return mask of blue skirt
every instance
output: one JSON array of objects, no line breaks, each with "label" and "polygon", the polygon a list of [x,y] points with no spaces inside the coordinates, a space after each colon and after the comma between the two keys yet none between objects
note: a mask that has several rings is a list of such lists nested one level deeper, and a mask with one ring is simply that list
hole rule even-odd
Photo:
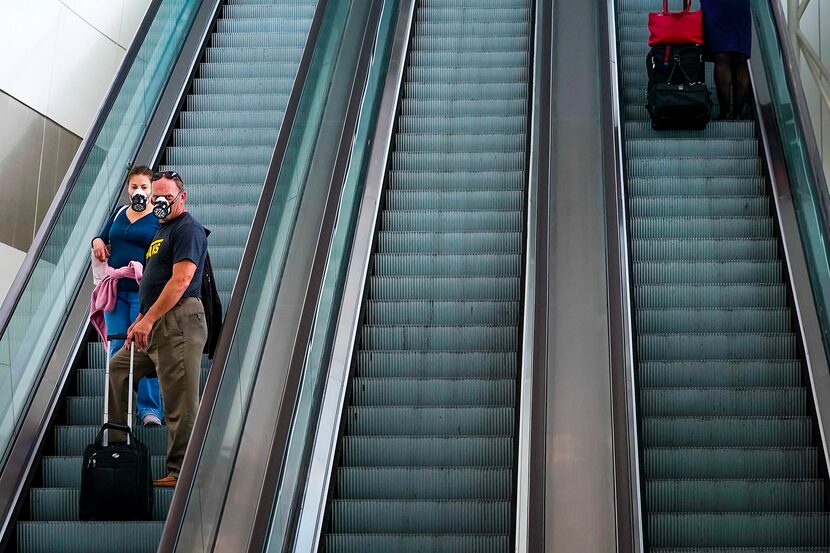
[{"label": "blue skirt", "polygon": [[752,35],[752,26],[750,6],[750,0],[701,0],[701,8],[703,13],[705,48],[709,55],[724,53],[740,53],[749,57],[751,53]]}]

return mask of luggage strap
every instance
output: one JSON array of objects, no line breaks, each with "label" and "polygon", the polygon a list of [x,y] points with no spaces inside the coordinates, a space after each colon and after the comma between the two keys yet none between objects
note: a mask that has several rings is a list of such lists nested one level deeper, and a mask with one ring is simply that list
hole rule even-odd
[{"label": "luggage strap", "polygon": [[673,57],[674,63],[672,69],[668,77],[667,84],[673,84],[672,82],[675,70],[679,68],[686,81],[687,84],[696,84],[697,81],[692,81],[681,64],[680,59],[679,53],[675,52],[674,59]]}]

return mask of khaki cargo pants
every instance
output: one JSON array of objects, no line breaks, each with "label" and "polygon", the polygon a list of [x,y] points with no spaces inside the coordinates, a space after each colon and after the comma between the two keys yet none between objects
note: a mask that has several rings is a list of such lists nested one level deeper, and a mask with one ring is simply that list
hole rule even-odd
[{"label": "khaki cargo pants", "polygon": [[[135,351],[134,370],[134,386],[136,390],[140,378],[157,375],[163,403],[163,411],[168,431],[167,450],[167,470],[178,477],[199,404],[199,381],[202,352],[207,338],[207,328],[202,302],[197,298],[183,298],[155,324],[149,338],[148,349],[144,352]],[[112,358],[110,368],[110,420],[117,423],[126,424],[130,351],[122,349]],[[110,431],[110,441],[122,441],[126,439],[122,432]]]}]

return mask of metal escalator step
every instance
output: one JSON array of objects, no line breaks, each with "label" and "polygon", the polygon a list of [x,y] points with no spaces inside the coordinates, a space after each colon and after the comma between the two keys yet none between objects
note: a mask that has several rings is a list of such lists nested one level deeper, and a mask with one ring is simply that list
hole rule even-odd
[{"label": "metal escalator step", "polygon": [[781,283],[784,274],[781,262],[777,261],[641,261],[634,263],[634,277],[637,282],[642,284],[717,283]]},{"label": "metal escalator step", "polygon": [[363,325],[361,329],[361,344],[364,349],[391,350],[446,351],[513,351],[517,350],[518,328],[513,326],[379,326]]},{"label": "metal escalator step", "polygon": [[516,277],[372,277],[370,281],[370,298],[377,300],[447,300],[451,301],[474,300],[517,300],[520,295],[520,279]]},{"label": "metal escalator step", "polygon": [[273,154],[273,148],[268,146],[257,146],[239,147],[222,146],[218,147],[168,147],[166,151],[167,162],[175,165],[179,164],[188,165],[254,165],[267,166]]},{"label": "metal escalator step", "polygon": [[779,333],[777,334],[639,334],[637,341],[640,355],[643,361],[655,360],[684,359],[688,360],[699,359],[723,360],[728,359],[794,359],[796,354],[796,335],[791,333]]},{"label": "metal escalator step", "polygon": [[[506,36],[510,37],[521,36],[529,36],[530,21],[479,21],[475,22],[457,21],[446,22],[430,21],[424,21],[417,24],[416,36],[429,36],[448,37],[477,35],[491,37]],[[415,80],[410,77],[406,80]]]},{"label": "metal escalator step", "polygon": [[389,190],[386,196],[386,210],[454,210],[473,211],[477,210],[488,211],[504,210],[509,211],[521,210],[524,206],[524,192],[519,190],[491,191],[443,190],[417,191],[406,190]]},{"label": "metal escalator step", "polygon": [[492,406],[509,407],[515,404],[516,398],[515,379],[471,379],[429,378],[431,379],[388,378],[354,378],[352,386],[352,405],[359,406],[430,406],[435,407],[458,406]]},{"label": "metal escalator step", "polygon": [[176,146],[185,147],[207,147],[225,145],[232,147],[271,146],[276,140],[277,130],[268,128],[258,129],[175,129],[173,135],[173,142]]},{"label": "metal escalator step", "polygon": [[236,111],[284,111],[287,103],[287,94],[265,93],[235,93],[214,94],[201,93],[188,95],[186,101],[186,110],[195,112],[208,111],[221,111],[225,110]]},{"label": "metal escalator step", "polygon": [[675,130],[657,130],[653,129],[650,122],[631,121],[624,124],[624,132],[627,140],[636,139],[682,139],[691,135],[698,139],[738,139],[755,137],[755,126],[753,121],[710,121],[705,130],[699,131]]},{"label": "metal escalator step", "polygon": [[731,237],[754,238],[772,238],[774,227],[772,218],[768,216],[741,216],[723,217],[691,216],[667,217],[638,217],[632,220],[630,226],[632,236],[636,238],[680,238],[727,238]]},{"label": "metal escalator step", "polygon": [[337,469],[336,484],[338,497],[345,499],[363,499],[434,500],[438,499],[497,500],[510,501],[512,492],[512,471],[508,468],[441,467],[437,468],[409,467],[346,467]]},{"label": "metal escalator step", "polygon": [[117,551],[121,553],[153,553],[158,547],[163,529],[164,523],[159,521],[143,522],[81,522],[59,521],[38,522],[25,521],[17,523],[17,540],[18,550],[31,553],[106,553]]},{"label": "metal escalator step", "polygon": [[451,67],[455,66],[474,67],[483,71],[493,68],[520,66],[526,66],[530,55],[526,52],[522,51],[492,52],[494,51],[476,52],[432,51],[413,51],[409,53],[410,62],[413,67]]},{"label": "metal escalator step", "polygon": [[403,501],[389,500],[344,500],[336,499],[331,502],[331,525],[333,533],[467,533],[504,534],[509,531],[511,516],[511,501],[486,500]]},{"label": "metal escalator step", "polygon": [[812,432],[813,422],[810,417],[643,417],[643,446],[648,447],[667,447],[672,446],[695,447],[807,447],[812,445]]},{"label": "metal escalator step", "polygon": [[529,38],[525,36],[503,36],[493,37],[471,36],[449,36],[445,37],[435,36],[416,35],[412,42],[412,50],[421,52],[432,51],[472,52],[491,51],[529,51],[531,46]]},{"label": "metal escalator step", "polygon": [[306,19],[310,20],[314,15],[315,9],[315,3],[310,1],[302,3],[272,4],[265,3],[250,5],[242,5],[228,4],[223,7],[222,12],[222,18],[284,18],[288,20],[297,20]]},{"label": "metal escalator step", "polygon": [[706,513],[750,512],[812,512],[820,510],[823,504],[824,484],[821,479],[809,480],[651,480],[645,483],[645,499],[651,511],[663,512]]},{"label": "metal escalator step", "polygon": [[270,47],[207,47],[204,58],[207,63],[245,63],[268,62],[277,63],[296,64],[300,59],[302,55],[302,48]]},{"label": "metal escalator step", "polygon": [[635,261],[656,260],[666,261],[674,260],[775,260],[778,255],[778,242],[774,239],[736,239],[632,239],[632,257]]},{"label": "metal escalator step", "polygon": [[[263,30],[248,32],[235,32],[227,31],[215,33],[211,36],[212,46],[221,48],[236,47],[279,47],[296,49],[300,49],[304,48],[307,37],[307,33],[298,31],[294,32],[279,33],[265,30],[267,27],[263,26]],[[279,22],[275,21],[271,26],[276,27]]]},{"label": "metal escalator step", "polygon": [[667,333],[731,333],[735,334],[750,333],[791,333],[792,323],[792,311],[788,308],[782,309],[640,309],[636,311],[637,331],[642,334]]},{"label": "metal escalator step", "polygon": [[392,551],[396,553],[422,553],[426,551],[433,553],[499,553],[505,551],[509,546],[509,536],[489,534],[485,535],[477,534],[454,535],[450,534],[368,534],[364,533],[356,534],[325,534],[324,539],[326,551],[332,553],[388,553]]},{"label": "metal escalator step", "polygon": [[701,163],[700,159],[692,157],[678,157],[666,159],[638,158],[626,160],[627,173],[634,177],[645,176],[679,175],[686,176],[756,176],[762,174],[762,167],[761,160],[757,157],[707,157],[705,163]]},{"label": "metal escalator step", "polygon": [[511,7],[504,7],[490,6],[483,8],[466,5],[462,7],[450,6],[423,6],[418,8],[417,16],[419,24],[432,21],[467,22],[518,21],[529,21],[532,16],[531,11],[527,6]]},{"label": "metal escalator step", "polygon": [[426,232],[431,231],[448,232],[501,232],[521,230],[524,218],[521,210],[503,210],[487,211],[483,210],[469,211],[441,211],[441,205],[438,209],[408,210],[385,210],[382,214],[382,225],[385,230],[399,232],[403,231]]},{"label": "metal escalator step", "polygon": [[662,448],[644,448],[643,459],[644,474],[651,479],[810,479],[820,477],[819,457],[821,454],[817,448],[805,447],[759,447],[728,447],[692,448],[684,447]]},{"label": "metal escalator step", "polygon": [[[198,199],[202,201],[208,201],[216,191],[217,185],[224,184],[231,182],[235,185],[248,186],[257,185],[261,187],[264,181],[264,174],[268,167],[257,165],[213,165],[209,166],[199,165],[186,165],[180,164],[176,166],[189,188],[203,186],[210,188]],[[168,170],[169,166],[162,166],[159,170]],[[198,203],[188,208],[199,208]]]},{"label": "metal escalator step", "polygon": [[378,251],[382,253],[413,253],[458,254],[515,253],[522,252],[522,232],[398,232],[380,231],[378,235]]},{"label": "metal escalator step", "polygon": [[650,544],[655,547],[695,546],[704,547],[830,547],[830,514],[821,513],[654,513],[648,516],[648,534]]},{"label": "metal escalator step", "polygon": [[627,139],[627,157],[633,158],[691,156],[706,157],[750,157],[758,154],[758,144],[756,139],[753,137],[740,139],[716,139],[712,138],[700,139],[676,139],[672,140],[658,139]]},{"label": "metal escalator step", "polygon": [[[525,146],[526,136],[522,133],[491,132],[446,134],[437,132],[398,132],[395,136],[396,150],[401,150],[423,152],[443,152],[450,151],[473,152],[522,152]],[[430,85],[428,89],[420,94],[428,93],[443,94],[445,89],[452,89],[455,85]],[[490,89],[507,85],[498,83],[490,85],[472,84],[474,91],[481,88]],[[516,97],[514,91],[509,91],[504,92],[505,97]]]},{"label": "metal escalator step", "polygon": [[411,351],[389,352],[364,350],[357,353],[356,369],[361,376],[372,377],[446,377],[515,378],[517,372],[518,358],[515,353],[489,352],[421,352]]},{"label": "metal escalator step", "polygon": [[767,197],[723,197],[715,198],[693,197],[638,197],[631,200],[631,215],[635,218],[639,217],[694,216],[720,217],[727,216],[767,216],[770,212],[770,205]]},{"label": "metal escalator step", "polygon": [[[55,446],[56,454],[62,456],[76,456],[83,455],[85,447],[93,442],[100,428],[100,424],[93,425],[74,425],[68,426],[60,425],[55,427]],[[137,439],[147,446],[151,455],[165,455],[167,447],[167,430],[165,426],[148,428],[140,426],[135,429]]]},{"label": "metal escalator step", "polygon": [[527,126],[526,117],[522,115],[498,116],[458,116],[446,117],[415,115],[403,116],[398,117],[398,127],[400,135],[417,134],[479,134],[486,133],[499,135],[520,133],[524,134]]},{"label": "metal escalator step", "polygon": [[690,387],[694,386],[715,387],[789,387],[802,385],[802,367],[800,361],[782,360],[754,361],[656,361],[639,363],[639,382],[642,387]]},{"label": "metal escalator step", "polygon": [[229,78],[207,77],[193,79],[193,94],[265,94],[289,94],[293,84],[293,78],[281,78],[267,76],[263,77]]},{"label": "metal escalator step", "polygon": [[486,191],[523,190],[526,183],[525,173],[520,170],[515,171],[480,171],[458,172],[429,172],[389,171],[389,190],[477,190]]},{"label": "metal escalator step", "polygon": [[484,277],[488,276],[499,277],[518,277],[521,273],[521,256],[517,254],[509,254],[465,255],[461,254],[445,255],[413,254],[378,254],[373,257],[374,275],[379,276],[432,276],[436,277],[469,276]]},{"label": "metal escalator step", "polygon": [[[199,66],[199,77],[207,79],[235,79],[258,78],[268,77],[274,79],[290,79],[292,83],[297,71],[296,65],[283,63],[271,62],[259,62],[242,64],[225,62],[224,63],[214,62],[202,63]],[[218,24],[222,25],[222,20],[219,20]]]},{"label": "metal escalator step", "polygon": [[386,301],[368,301],[366,311],[366,323],[374,325],[467,325],[509,325],[520,318],[520,303],[516,301]]},{"label": "metal escalator step", "polygon": [[479,115],[484,116],[509,116],[524,115],[528,108],[526,99],[511,99],[479,100],[472,102],[463,100],[435,99],[424,100],[404,98],[401,102],[401,114],[406,115],[433,116],[443,116],[450,117]]},{"label": "metal escalator step", "polygon": [[499,407],[367,407],[349,406],[344,414],[348,434],[353,435],[378,436],[430,436],[465,435],[498,436],[511,435],[513,431],[514,409]]},{"label": "metal escalator step", "polygon": [[260,17],[256,18],[221,18],[217,20],[216,33],[249,33],[253,32],[290,33],[301,32],[307,35],[310,25],[311,20],[307,18],[297,19],[290,19],[275,17]]},{"label": "metal escalator step", "polygon": [[807,392],[805,388],[641,388],[639,403],[644,416],[670,417],[687,416],[803,416],[807,414]]},{"label": "metal escalator step", "polygon": [[718,284],[720,285],[639,285],[635,287],[635,301],[638,306],[644,308],[748,308],[752,307],[765,308],[784,308],[787,303],[787,288],[783,284],[777,285]]},{"label": "metal escalator step", "polygon": [[512,467],[514,456],[512,437],[508,435],[500,436],[351,436],[342,437],[342,466],[349,467],[482,467]]},{"label": "metal escalator step", "polygon": [[284,114],[280,110],[264,111],[243,110],[239,111],[202,111],[196,112],[184,111],[179,114],[181,128],[189,129],[238,128],[279,128]]},{"label": "metal escalator step", "polygon": [[488,8],[497,7],[495,8],[514,7],[524,7],[528,6],[527,0],[422,0],[420,6],[425,7],[439,8],[446,7]]},{"label": "metal escalator step", "polygon": [[[72,488],[79,489],[80,487],[83,457],[79,456],[66,456],[60,457],[48,456],[43,458],[42,470],[43,480],[43,486],[50,488]],[[154,479],[163,477],[166,473],[165,456],[161,455],[151,457],[151,474]]]},{"label": "metal escalator step", "polygon": [[[31,488],[30,493],[30,516],[33,521],[77,521],[78,517],[80,488]],[[166,519],[174,490],[173,488],[154,488],[153,520],[162,521]]]},{"label": "metal escalator step", "polygon": [[760,196],[765,194],[766,184],[762,177],[679,177],[653,176],[651,177],[639,177],[628,179],[628,185],[630,193],[633,197],[654,196],[681,196],[685,197],[698,196]]}]

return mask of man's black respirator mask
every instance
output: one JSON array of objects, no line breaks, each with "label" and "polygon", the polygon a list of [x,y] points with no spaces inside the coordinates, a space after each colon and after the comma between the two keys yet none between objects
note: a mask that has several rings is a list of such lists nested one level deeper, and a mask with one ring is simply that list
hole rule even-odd
[{"label": "man's black respirator mask", "polygon": [[172,202],[168,202],[168,200],[164,197],[160,197],[156,199],[154,204],[153,211],[154,216],[159,219],[163,219],[167,217],[171,214],[172,210],[172,206],[177,202],[181,195],[180,191],[173,200]]}]

